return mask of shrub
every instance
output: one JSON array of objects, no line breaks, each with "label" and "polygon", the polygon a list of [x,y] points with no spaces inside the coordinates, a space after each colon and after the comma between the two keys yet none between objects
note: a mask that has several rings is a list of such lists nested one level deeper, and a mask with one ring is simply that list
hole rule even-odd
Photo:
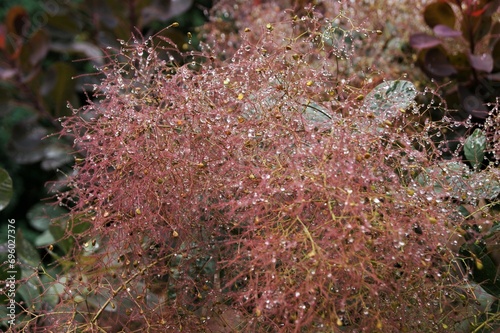
[{"label": "shrub", "polygon": [[[413,100],[417,92],[412,83],[402,80],[387,81],[373,88],[369,81],[345,70],[356,55],[355,25],[341,14],[329,19],[309,7],[299,16],[292,11],[278,14],[279,20],[243,29],[234,53],[221,54],[216,45],[204,44],[201,52],[181,53],[170,40],[160,35],[145,39],[137,36],[124,44],[102,69],[105,79],[93,88],[96,99],[63,120],[63,136],[73,136],[78,158],[74,174],[66,181],[71,190],[58,195],[58,202],[71,210],[72,225],[64,237],[79,240],[70,259],[76,263],[53,281],[61,300],[49,315],[27,325],[57,325],[67,331],[179,331],[326,332],[339,331],[428,332],[450,327],[475,310],[460,310],[452,301],[467,294],[462,277],[457,275],[449,240],[456,236],[455,226],[465,219],[458,214],[452,188],[446,182],[453,171],[448,165],[435,163],[438,152],[429,140],[428,132],[439,130],[439,125],[415,121],[422,110]],[[187,64],[176,63],[180,53]],[[375,36],[375,31],[359,30]]]}]

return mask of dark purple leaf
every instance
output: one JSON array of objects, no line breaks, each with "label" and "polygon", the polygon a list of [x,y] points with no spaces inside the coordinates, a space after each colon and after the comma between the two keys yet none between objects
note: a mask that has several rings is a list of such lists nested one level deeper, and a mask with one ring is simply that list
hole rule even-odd
[{"label": "dark purple leaf", "polygon": [[17,73],[18,72],[17,69],[5,68],[1,68],[0,66],[0,80],[8,80],[14,77]]},{"label": "dark purple leaf", "polygon": [[43,139],[47,134],[47,130],[36,123],[36,117],[31,117],[22,121],[21,121],[15,125],[12,132],[12,136],[7,146],[7,152],[12,159],[17,163],[22,164],[28,164],[40,161],[43,157],[45,148]]},{"label": "dark purple leaf", "polygon": [[494,61],[494,67],[495,71],[496,71],[500,70],[500,39],[494,44],[493,45],[491,54]]},{"label": "dark purple leaf", "polygon": [[487,109],[483,100],[478,96],[472,93],[469,88],[460,85],[458,89],[460,101],[463,108],[466,112],[474,117],[481,119],[487,118],[489,114],[489,110]]},{"label": "dark purple leaf", "polygon": [[484,8],[487,10],[484,12],[484,16],[490,16],[496,13],[498,9],[500,6],[500,0],[493,0],[485,5]]},{"label": "dark purple leaf", "polygon": [[441,41],[437,38],[424,33],[420,33],[418,34],[414,34],[410,36],[410,45],[414,48],[419,50],[421,49],[425,49],[434,47],[441,44]]},{"label": "dark purple leaf", "polygon": [[183,13],[189,9],[192,6],[193,0],[183,0],[159,1],[157,0],[152,2],[152,4],[146,7],[142,10],[142,14],[143,24],[146,25],[153,21],[166,21]]},{"label": "dark purple leaf", "polygon": [[425,70],[433,77],[440,78],[450,76],[457,73],[457,71],[451,64],[448,59],[446,54],[438,48],[432,48],[425,53],[424,66]]},{"label": "dark purple leaf", "polygon": [[72,78],[75,74],[75,69],[70,64],[63,62],[56,62],[50,67],[48,69],[45,73],[43,82],[40,88],[40,92],[44,98],[46,103],[50,108],[51,112],[55,117],[59,117],[68,112],[67,103],[69,100],[73,104],[75,97],[75,82]]},{"label": "dark purple leaf", "polygon": [[492,18],[489,16],[483,17],[485,16],[469,16],[467,20],[463,20],[461,24],[461,30],[464,36],[469,36],[469,42],[473,42],[476,43],[480,41],[484,37],[488,35],[492,26]]},{"label": "dark purple leaf", "polygon": [[497,42],[500,41],[500,22],[496,22],[492,27],[490,33],[489,47],[494,47]]},{"label": "dark purple leaf", "polygon": [[92,5],[91,9],[94,16],[99,22],[103,24],[103,26],[109,29],[115,29],[119,27],[120,21],[119,17],[121,13],[119,12],[123,10],[123,5],[119,2],[114,3],[110,1],[94,1]]},{"label": "dark purple leaf", "polygon": [[472,67],[477,70],[482,71],[489,73],[493,70],[493,59],[491,55],[484,53],[486,54],[479,55],[475,55],[469,54],[469,59]]},{"label": "dark purple leaf", "polygon": [[439,24],[434,27],[433,30],[436,36],[445,38],[458,37],[462,35],[461,32],[451,28],[445,25]]},{"label": "dark purple leaf", "polygon": [[491,81],[499,81],[500,83],[500,72],[492,74],[490,74],[486,76],[487,79]]}]

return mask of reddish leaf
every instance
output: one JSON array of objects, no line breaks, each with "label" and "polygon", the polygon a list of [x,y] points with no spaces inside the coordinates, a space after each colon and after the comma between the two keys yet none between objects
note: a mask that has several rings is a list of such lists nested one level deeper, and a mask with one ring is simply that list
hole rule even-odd
[{"label": "reddish leaf", "polygon": [[415,34],[410,36],[410,45],[414,48],[418,50],[431,48],[437,46],[441,44],[441,41],[437,38],[424,33],[418,33],[420,34]]},{"label": "reddish leaf", "polygon": [[469,60],[471,64],[472,67],[477,70],[482,71],[489,73],[493,70],[493,59],[491,55],[484,53],[486,54],[479,55],[475,55],[469,54]]},{"label": "reddish leaf", "polygon": [[481,8],[483,9],[476,10],[470,13],[470,16],[476,17],[480,16],[485,12],[486,8]]},{"label": "reddish leaf", "polygon": [[445,25],[439,24],[434,27],[433,30],[436,36],[446,38],[454,37],[458,37],[462,35],[462,33]]},{"label": "reddish leaf", "polygon": [[20,36],[26,34],[28,29],[30,25],[29,18],[27,11],[23,7],[19,6],[15,6],[11,8],[7,14],[6,21],[7,32],[10,33],[15,34]]},{"label": "reddish leaf", "polygon": [[6,33],[7,33],[5,25],[1,24],[3,25],[0,25],[0,49],[3,50],[6,48]]},{"label": "reddish leaf", "polygon": [[425,7],[424,12],[424,19],[427,25],[432,28],[439,24],[449,26],[447,27],[453,28],[455,24],[456,19],[452,7],[446,2],[439,1],[430,4]]}]

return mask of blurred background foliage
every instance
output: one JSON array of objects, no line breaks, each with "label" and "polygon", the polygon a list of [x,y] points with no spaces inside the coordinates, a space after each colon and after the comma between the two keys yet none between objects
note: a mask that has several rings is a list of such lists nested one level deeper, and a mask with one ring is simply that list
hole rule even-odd
[{"label": "blurred background foliage", "polygon": [[[212,4],[211,0],[104,0],[55,0],[49,1],[27,0],[5,0],[0,3],[0,172],[2,187],[0,217],[0,230],[6,230],[9,218],[16,220],[18,260],[22,263],[31,263],[35,267],[44,259],[46,264],[65,254],[71,244],[62,242],[54,251],[48,251],[42,247],[53,243],[62,229],[68,222],[66,218],[50,221],[67,213],[64,208],[50,206],[50,198],[55,194],[49,185],[71,172],[74,161],[72,143],[58,137],[61,127],[58,119],[69,114],[68,104],[78,108],[87,101],[87,93],[100,79],[96,73],[98,67],[104,65],[106,56],[121,48],[118,40],[129,40],[133,34],[139,38],[151,36],[174,22],[180,22],[177,27],[160,32],[172,40],[183,50],[188,47],[188,34],[207,21],[207,13]],[[6,243],[7,233],[0,231],[0,244]],[[20,290],[21,297],[29,304],[28,297]],[[195,47],[197,42],[193,37],[189,47]],[[0,248],[0,262],[4,259]]]}]

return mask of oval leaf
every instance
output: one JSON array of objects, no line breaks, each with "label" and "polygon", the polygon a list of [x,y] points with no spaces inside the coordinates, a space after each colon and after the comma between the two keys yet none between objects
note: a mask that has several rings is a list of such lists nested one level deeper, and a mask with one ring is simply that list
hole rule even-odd
[{"label": "oval leaf", "polygon": [[493,70],[494,63],[491,55],[484,53],[486,54],[479,55],[475,55],[469,54],[469,59],[471,66],[477,70],[489,73]]},{"label": "oval leaf", "polygon": [[[473,176],[468,179],[468,183],[473,190],[474,188],[474,193],[475,197],[483,198],[489,200],[496,200],[500,193],[500,185],[499,178],[500,174],[495,170],[490,169],[488,172],[477,172],[473,174]],[[499,248],[500,250],[500,243]]]},{"label": "oval leaf", "polygon": [[23,264],[33,267],[37,267],[41,262],[40,255],[37,250],[31,242],[25,238],[20,228],[18,228],[16,234],[16,252],[18,260]]},{"label": "oval leaf", "polygon": [[46,204],[39,203],[34,206],[28,211],[27,216],[30,225],[35,229],[39,231],[46,231],[49,227],[52,220],[60,217],[66,213],[66,210],[59,206],[50,205]]},{"label": "oval leaf", "polygon": [[29,59],[31,65],[34,66],[38,65],[43,60],[44,60],[49,50],[50,42],[49,36],[45,31],[40,29],[32,36],[30,38],[27,43],[22,48],[28,48],[30,52]]},{"label": "oval leaf", "polygon": [[473,281],[480,283],[482,288],[490,294],[494,295],[496,297],[500,297],[500,280],[497,276],[498,268],[496,264],[491,259],[487,252],[486,247],[478,242],[468,244],[464,244],[460,250],[460,253],[472,259],[475,261],[480,260],[482,266],[480,270],[475,263],[471,266],[473,272],[472,277]]},{"label": "oval leaf", "polygon": [[497,73],[493,74],[490,74],[486,76],[487,79],[492,81],[496,81],[500,82],[500,72]]},{"label": "oval leaf", "polygon": [[445,25],[439,24],[433,28],[433,30],[436,36],[446,38],[458,37],[462,35],[462,33]]},{"label": "oval leaf", "polygon": [[426,6],[424,10],[424,19],[426,23],[429,27],[433,28],[438,25],[445,25],[453,29],[455,22],[455,17],[454,12],[452,8],[448,3],[441,1],[433,3]]},{"label": "oval leaf", "polygon": [[432,48],[427,51],[424,58],[424,69],[428,74],[430,76],[434,78],[441,78],[453,75],[457,73],[457,71],[451,64],[448,59],[447,55],[439,48]]},{"label": "oval leaf", "polygon": [[323,123],[331,121],[332,117],[329,113],[327,109],[326,109],[322,106],[311,101],[308,101],[304,106],[306,107],[304,111],[304,118],[310,122],[313,123]]},{"label": "oval leaf", "polygon": [[464,153],[467,160],[471,163],[474,168],[479,168],[484,158],[484,154],[486,147],[486,137],[484,133],[480,129],[476,129],[466,140],[464,146]]},{"label": "oval leaf", "polygon": [[496,0],[494,0],[490,2],[486,4],[485,4],[484,8],[485,10],[483,14],[484,17],[491,16],[495,14],[499,8],[500,6],[500,1]]},{"label": "oval leaf", "polygon": [[193,3],[193,0],[175,0],[164,3],[156,1],[142,9],[142,16],[143,24],[146,25],[150,24],[153,21],[166,21],[183,13],[190,9]]},{"label": "oval leaf", "polygon": [[0,210],[3,210],[9,203],[13,195],[12,180],[6,170],[2,168],[0,168]]},{"label": "oval leaf", "polygon": [[26,10],[21,6],[12,6],[8,12],[5,20],[6,22],[7,32],[10,34],[14,34],[20,36],[27,35],[30,24],[29,16]]},{"label": "oval leaf", "polygon": [[481,119],[486,119],[489,115],[489,109],[485,106],[485,102],[478,97],[475,93],[465,86],[459,85],[458,89],[460,101],[462,107],[466,112],[474,117]]},{"label": "oval leaf", "polygon": [[363,108],[371,113],[375,114],[380,122],[387,120],[393,120],[402,114],[401,111],[406,109],[413,103],[417,93],[415,86],[409,81],[399,80],[382,82],[370,92],[364,99]]},{"label": "oval leaf", "polygon": [[414,48],[418,50],[431,48],[437,46],[441,44],[441,41],[437,38],[424,33],[420,33],[418,34],[414,34],[410,36],[410,45]]}]

